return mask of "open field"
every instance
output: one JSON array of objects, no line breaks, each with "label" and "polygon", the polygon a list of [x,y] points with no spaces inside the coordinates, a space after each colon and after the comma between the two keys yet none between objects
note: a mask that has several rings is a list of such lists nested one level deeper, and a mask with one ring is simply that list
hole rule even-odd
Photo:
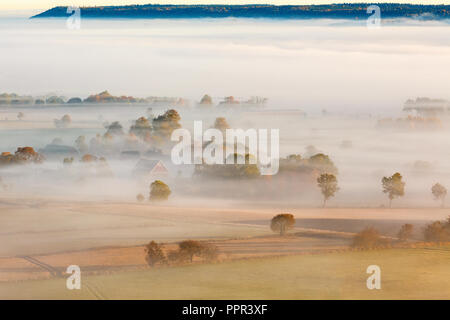
[{"label": "open field", "polygon": [[380,227],[380,231],[386,234],[395,233],[400,224],[408,222],[421,226],[427,221],[446,219],[450,214],[450,209],[411,208],[391,209],[361,208],[299,208],[293,207],[280,209],[275,206],[254,205],[250,208],[246,205],[233,205],[223,202],[180,206],[176,203],[169,203],[163,206],[146,203],[107,201],[78,201],[63,199],[23,197],[12,195],[0,197],[0,257],[7,257],[23,255],[35,255],[88,249],[109,246],[132,246],[141,245],[152,240],[164,242],[175,242],[190,238],[214,240],[252,237],[270,235],[269,222],[274,215],[281,212],[289,212],[295,215],[297,222],[296,226],[297,230],[327,230],[352,233],[373,225]]},{"label": "open field", "polygon": [[[392,209],[360,208],[283,208],[222,202],[220,206],[211,202],[181,207],[175,202],[159,205],[144,203],[112,201],[79,201],[50,198],[18,197],[5,194],[0,200],[0,298],[85,299],[109,298],[140,299],[250,299],[254,298],[281,299],[325,298],[342,299],[450,298],[450,248],[397,249],[361,252],[346,251],[354,233],[368,226],[375,226],[385,235],[392,235],[402,223],[414,223],[418,230],[416,237],[420,237],[421,226],[430,221],[445,219],[450,213],[449,209],[408,208]],[[220,251],[219,263],[148,269],[143,244],[153,240],[163,243],[166,251],[176,249],[176,242],[186,239],[199,239],[214,243]],[[269,219],[279,212],[292,212],[298,222],[288,237],[280,237],[269,230]],[[376,264],[382,268],[383,290],[374,292],[365,288],[366,266]],[[65,289],[66,268],[70,265],[80,265],[84,287],[80,292]]]},{"label": "open field", "polygon": [[[11,281],[37,279],[44,279],[65,274],[68,265],[77,265],[82,269],[84,274],[91,275],[149,269],[145,257],[145,246],[132,246],[130,247],[108,247],[39,255],[10,257],[0,258],[0,281]],[[274,235],[242,239],[208,241],[214,244],[219,250],[219,262],[242,259],[316,253],[347,249],[350,242],[349,238],[341,234],[313,232],[307,235],[293,235],[282,237]],[[177,245],[173,243],[164,243],[164,250],[166,254],[177,249]]]},{"label": "open field", "polygon": [[[164,268],[97,276],[82,276],[82,290],[66,290],[64,278],[18,282],[8,282],[0,283],[0,299],[188,299],[450,299],[450,246],[415,249],[394,249],[280,257],[252,259],[212,264]],[[374,264],[380,266],[382,290],[367,290],[366,285],[366,267]]]}]

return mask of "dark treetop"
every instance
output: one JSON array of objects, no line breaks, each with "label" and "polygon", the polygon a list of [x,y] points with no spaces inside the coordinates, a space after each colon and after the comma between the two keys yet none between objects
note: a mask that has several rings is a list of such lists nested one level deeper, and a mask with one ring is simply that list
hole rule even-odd
[{"label": "dark treetop", "polygon": [[[228,17],[253,18],[296,19],[328,18],[341,19],[368,19],[367,9],[370,4],[363,4],[341,4],[319,5],[287,5],[283,6],[267,5],[150,5],[107,6],[89,7],[81,7],[81,14],[82,18],[143,18],[147,19],[158,18],[224,18]],[[424,5],[380,3],[381,18],[408,18],[429,19],[433,20],[450,18],[450,5]],[[72,15],[67,13],[67,7],[56,7],[32,17],[33,18],[66,17]]]}]

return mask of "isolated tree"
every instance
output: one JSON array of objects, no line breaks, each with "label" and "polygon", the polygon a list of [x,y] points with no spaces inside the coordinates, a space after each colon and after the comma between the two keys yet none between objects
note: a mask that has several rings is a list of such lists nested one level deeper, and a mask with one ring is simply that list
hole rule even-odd
[{"label": "isolated tree", "polygon": [[400,197],[404,195],[404,190],[405,182],[402,181],[402,177],[400,173],[397,172],[390,177],[383,177],[382,179],[382,183],[383,193],[387,193],[389,200],[389,206],[391,209],[392,200],[398,197]]},{"label": "isolated tree", "polygon": [[437,200],[441,200],[441,207],[444,207],[444,204],[447,193],[447,189],[442,185],[438,183],[437,183],[433,185],[431,189],[433,195],[436,201]]},{"label": "isolated tree", "polygon": [[212,100],[211,96],[210,96],[207,94],[205,94],[202,98],[199,104],[202,105],[212,105]]},{"label": "isolated tree", "polygon": [[230,127],[227,121],[224,117],[217,117],[214,124],[214,128],[219,130],[223,132],[225,132],[225,130],[230,128]]},{"label": "isolated tree", "polygon": [[329,198],[334,196],[335,194],[339,189],[336,176],[332,174],[324,173],[318,177],[317,182],[322,194],[324,198],[323,205],[324,208],[326,204],[326,202]]},{"label": "isolated tree", "polygon": [[150,184],[150,200],[160,201],[162,200],[166,200],[170,197],[171,191],[168,185],[163,182],[159,180],[156,180]]},{"label": "isolated tree", "polygon": [[154,241],[151,241],[150,243],[146,245],[145,249],[146,253],[146,260],[149,265],[152,266],[156,265],[158,263],[163,263],[166,261],[166,257],[162,249],[162,245],[159,244]]},{"label": "isolated tree", "polygon": [[273,232],[277,232],[282,236],[290,229],[295,225],[295,219],[293,215],[291,214],[286,213],[282,213],[277,215],[272,218],[270,227]]},{"label": "isolated tree", "polygon": [[410,237],[411,238],[413,231],[414,228],[412,224],[404,224],[400,229],[397,236],[398,236],[399,240],[403,241],[407,241]]}]

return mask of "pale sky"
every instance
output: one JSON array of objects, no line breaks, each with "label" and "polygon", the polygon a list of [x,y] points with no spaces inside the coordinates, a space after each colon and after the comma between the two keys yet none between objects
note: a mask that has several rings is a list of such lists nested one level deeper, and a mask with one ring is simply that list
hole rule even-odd
[{"label": "pale sky", "polygon": [[155,1],[147,0],[0,0],[0,10],[31,10],[40,9],[45,10],[60,5],[88,6],[103,5],[116,5],[157,3],[162,4],[241,4],[245,3],[262,4],[313,4],[351,2],[367,2],[371,3],[388,2],[404,3],[425,4],[450,4],[450,0],[429,0],[425,1],[421,0],[397,0],[393,1],[381,0],[368,1],[360,0],[315,0],[230,0],[226,1],[220,0],[159,0]]}]

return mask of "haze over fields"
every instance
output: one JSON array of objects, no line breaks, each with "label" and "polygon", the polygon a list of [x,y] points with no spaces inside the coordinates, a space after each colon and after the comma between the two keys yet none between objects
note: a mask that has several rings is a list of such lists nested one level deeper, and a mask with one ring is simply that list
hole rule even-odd
[{"label": "haze over fields", "polygon": [[[446,98],[449,86],[447,79],[449,42],[446,22],[392,21],[378,30],[368,30],[364,22],[312,20],[314,21],[227,20],[111,21],[82,20],[81,30],[67,30],[65,20],[28,20],[8,18],[0,21],[1,46],[2,54],[0,82],[3,91],[24,94],[44,94],[55,92],[66,95],[84,96],[107,89],[112,93],[139,96],[155,95],[164,96],[175,95],[198,99],[206,92],[213,96],[235,95],[240,96],[258,95],[270,97],[275,107],[298,107],[319,112],[324,108],[344,111],[387,112],[395,113],[408,97],[425,96]],[[28,57],[39,57],[39,65]]]},{"label": "haze over fields", "polygon": [[[0,229],[0,298],[181,298],[395,298],[405,292],[404,298],[448,298],[448,264],[450,223],[445,221],[450,214],[445,197],[450,186],[450,81],[450,54],[449,21],[383,20],[380,29],[368,29],[365,21],[332,20],[280,21],[262,19],[112,20],[81,19],[81,30],[67,29],[65,19],[28,19],[9,16],[0,20]],[[261,163],[248,163],[255,156],[247,149],[232,158],[244,157],[247,163],[226,165],[204,163],[176,165],[173,160],[171,134],[179,128],[194,132],[194,121],[202,121],[203,130],[214,128],[222,133],[229,129],[279,129],[279,173],[272,176],[261,175]],[[377,296],[365,292],[366,264],[373,259],[386,266],[387,290]],[[291,272],[297,262],[310,267],[293,271],[296,279],[311,279],[303,285],[275,291],[278,276],[271,271],[275,265]],[[65,267],[79,264],[89,284],[79,292],[65,293]],[[174,279],[184,279],[186,288],[193,286],[190,270],[202,280],[197,292],[174,292]],[[319,266],[326,261],[340,268],[331,284]],[[157,297],[146,289],[148,281],[157,278],[165,294]],[[180,243],[187,240],[203,254],[184,256]],[[240,295],[232,290],[220,294],[222,287],[232,288],[238,283],[247,283],[249,289]],[[363,230],[375,238],[368,247],[357,246]],[[200,146],[225,148],[228,142],[201,140]],[[279,214],[290,223],[286,231],[272,220]],[[154,263],[147,256],[152,249],[165,258]],[[422,291],[418,292],[410,281],[418,272]],[[243,267],[233,278],[215,276]],[[123,291],[111,284],[119,278]],[[353,252],[365,248],[382,251]],[[257,268],[262,279],[251,273]],[[11,285],[21,279],[21,286]]]}]

